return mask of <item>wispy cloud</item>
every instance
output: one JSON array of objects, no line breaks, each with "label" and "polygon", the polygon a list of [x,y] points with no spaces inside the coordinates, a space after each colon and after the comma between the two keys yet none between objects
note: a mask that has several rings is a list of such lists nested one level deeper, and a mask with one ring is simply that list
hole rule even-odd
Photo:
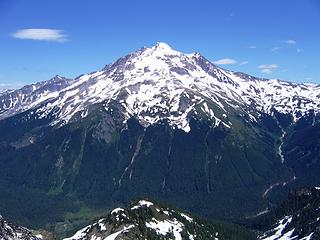
[{"label": "wispy cloud", "polygon": [[281,49],[281,47],[275,46],[276,47],[272,47],[271,50],[273,52],[275,52]]},{"label": "wispy cloud", "polygon": [[287,39],[289,40],[285,40],[284,42],[289,45],[295,45],[297,42],[296,41],[292,39]]},{"label": "wispy cloud", "polygon": [[298,48],[296,49],[297,53],[299,53],[303,52],[303,49]]},{"label": "wispy cloud", "polygon": [[303,49],[297,47],[295,48],[293,47],[297,45],[297,41],[292,39],[287,39],[289,40],[282,40],[281,43],[283,43],[279,46],[275,46],[269,49],[273,52],[276,52],[280,50],[291,49],[295,49],[297,53],[299,53],[303,52]]},{"label": "wispy cloud", "polygon": [[237,62],[236,60],[229,58],[224,58],[213,62],[214,64],[221,65],[229,65],[236,64]]},{"label": "wispy cloud", "polygon": [[269,64],[271,65],[261,64],[263,65],[259,65],[258,68],[260,69],[261,73],[267,74],[271,74],[272,73],[276,70],[278,69],[278,65],[276,64]]},{"label": "wispy cloud", "polygon": [[62,43],[67,41],[67,35],[63,34],[63,30],[55,29],[21,29],[10,35],[13,37],[19,39],[35,40],[40,41],[46,41],[57,42]]},{"label": "wispy cloud", "polygon": [[254,45],[252,45],[247,47],[250,49],[254,49],[258,48]]},{"label": "wispy cloud", "polygon": [[239,63],[239,66],[245,65],[249,63],[248,61],[243,61]]}]

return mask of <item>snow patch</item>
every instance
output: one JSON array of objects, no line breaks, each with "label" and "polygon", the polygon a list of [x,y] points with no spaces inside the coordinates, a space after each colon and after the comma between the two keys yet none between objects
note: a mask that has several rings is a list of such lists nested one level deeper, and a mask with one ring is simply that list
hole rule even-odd
[{"label": "snow patch", "polygon": [[169,233],[172,233],[174,236],[176,240],[182,240],[181,231],[182,233],[184,225],[180,222],[175,219],[173,221],[169,220],[159,221],[154,218],[153,217],[152,221],[146,223],[146,227],[150,228],[156,231],[156,233],[164,236]]},{"label": "snow patch", "polygon": [[268,231],[268,233],[273,233],[271,236],[267,237],[263,236],[259,238],[262,240],[288,240],[292,239],[290,238],[294,230],[294,229],[287,232],[288,233],[283,234],[283,232],[286,227],[292,220],[292,216],[286,216],[278,222],[278,226],[276,227],[272,230]]},{"label": "snow patch", "polygon": [[138,203],[138,205],[132,207],[131,210],[137,209],[144,206],[147,207],[151,207],[149,206],[155,205],[153,203],[145,200],[140,200]]},{"label": "snow patch", "polygon": [[123,233],[134,227],[134,225],[131,225],[127,227],[123,227],[125,228],[117,232],[110,235],[103,240],[115,240],[119,234],[120,235],[122,233]]},{"label": "snow patch", "polygon": [[187,221],[192,222],[193,222],[193,219],[187,215],[183,213],[179,214],[187,220]]}]

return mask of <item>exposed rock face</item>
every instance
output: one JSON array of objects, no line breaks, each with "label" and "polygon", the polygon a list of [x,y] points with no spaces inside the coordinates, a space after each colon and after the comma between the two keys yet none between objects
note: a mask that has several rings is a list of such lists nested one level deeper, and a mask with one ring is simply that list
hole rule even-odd
[{"label": "exposed rock face", "polygon": [[1,214],[0,216],[0,239],[3,240],[39,240],[43,239],[41,235],[34,235],[29,229],[22,227],[13,225],[13,224],[8,222],[1,217]]}]

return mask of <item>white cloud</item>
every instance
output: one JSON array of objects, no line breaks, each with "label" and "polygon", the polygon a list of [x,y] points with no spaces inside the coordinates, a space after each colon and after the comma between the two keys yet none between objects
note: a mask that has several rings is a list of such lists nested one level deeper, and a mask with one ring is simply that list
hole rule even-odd
[{"label": "white cloud", "polygon": [[297,43],[295,40],[289,39],[290,40],[285,40],[285,44],[286,43],[290,45],[293,45]]},{"label": "white cloud", "polygon": [[67,35],[63,34],[63,30],[53,29],[21,29],[10,35],[13,37],[19,39],[26,39],[30,40],[47,41],[58,42],[61,43],[67,41]]},{"label": "white cloud", "polygon": [[239,63],[239,66],[245,65],[249,63],[248,61],[243,61]]},{"label": "white cloud", "polygon": [[250,49],[256,49],[257,47],[253,45],[247,47]]},{"label": "white cloud", "polygon": [[273,71],[274,70],[268,69],[263,69],[262,68],[261,73],[267,74],[271,74]]},{"label": "white cloud", "polygon": [[259,65],[258,68],[262,71],[260,72],[266,74],[270,74],[272,73],[276,70],[278,69],[278,65],[276,64],[269,64],[271,65],[261,64],[263,65]]},{"label": "white cloud", "polygon": [[263,65],[259,65],[258,68],[260,69],[267,68],[274,69],[278,68],[278,65],[276,64],[272,64],[268,65],[262,64]]},{"label": "white cloud", "polygon": [[275,46],[276,47],[272,47],[271,50],[273,52],[275,52],[281,49],[281,47]]},{"label": "white cloud", "polygon": [[227,65],[236,64],[237,62],[236,60],[228,58],[224,58],[213,62],[214,64],[221,65]]}]

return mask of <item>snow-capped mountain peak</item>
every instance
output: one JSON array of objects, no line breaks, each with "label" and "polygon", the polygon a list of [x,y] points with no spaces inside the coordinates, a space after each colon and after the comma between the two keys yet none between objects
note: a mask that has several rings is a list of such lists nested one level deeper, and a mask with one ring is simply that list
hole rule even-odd
[{"label": "snow-capped mountain peak", "polygon": [[176,51],[172,49],[171,46],[170,46],[167,44],[163,42],[157,42],[155,46],[151,47],[153,48],[151,49],[158,50],[169,53],[170,51],[174,52]]},{"label": "snow-capped mountain peak", "polygon": [[[38,86],[31,85],[34,90],[26,94],[16,91],[12,93],[20,97],[13,98],[6,94],[0,95],[0,120],[31,108],[38,108],[34,113],[39,118],[43,118],[49,115],[54,115],[53,125],[69,123],[76,116],[86,117],[91,105],[103,103],[107,112],[111,102],[118,102],[120,108],[124,115],[125,120],[131,117],[137,118],[143,125],[147,126],[165,119],[173,126],[189,131],[189,120],[192,115],[205,115],[213,121],[214,126],[222,124],[229,128],[232,124],[224,116],[233,111],[241,111],[241,115],[247,115],[251,121],[257,121],[261,113],[272,114],[273,109],[285,113],[291,114],[295,120],[312,111],[316,112],[319,107],[320,85],[298,84],[275,80],[264,80],[240,73],[225,70],[216,66],[199,53],[189,54],[184,54],[173,49],[169,45],[159,42],[153,47],[141,49],[117,60],[100,71],[83,75],[73,80],[67,80],[58,76],[47,82],[55,85],[40,94],[33,95]],[[31,99],[27,101],[19,101],[26,98]]]}]

